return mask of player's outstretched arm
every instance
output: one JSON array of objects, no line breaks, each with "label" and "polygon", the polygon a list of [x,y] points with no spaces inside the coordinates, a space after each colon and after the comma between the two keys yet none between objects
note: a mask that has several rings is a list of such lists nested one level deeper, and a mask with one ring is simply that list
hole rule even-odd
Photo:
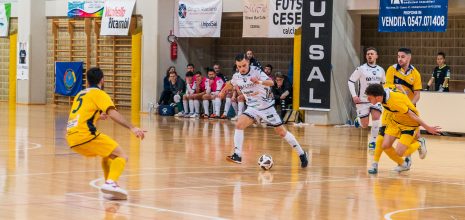
[{"label": "player's outstretched arm", "polygon": [[146,132],[146,131],[134,126],[123,117],[117,110],[113,109],[109,109],[107,113],[108,115],[111,119],[124,127],[125,127],[131,130],[131,132],[133,132],[135,136],[139,138],[144,139],[145,135],[144,132]]},{"label": "player's outstretched arm", "polygon": [[430,126],[427,124],[418,116],[413,112],[410,109],[407,113],[409,116],[411,118],[418,122],[418,123],[430,133],[434,135],[440,135],[441,133],[441,128],[438,126]]},{"label": "player's outstretched arm", "polygon": [[229,81],[225,83],[225,85],[218,95],[219,98],[224,99],[225,95],[226,95],[226,91],[230,90],[234,87],[233,86]]}]

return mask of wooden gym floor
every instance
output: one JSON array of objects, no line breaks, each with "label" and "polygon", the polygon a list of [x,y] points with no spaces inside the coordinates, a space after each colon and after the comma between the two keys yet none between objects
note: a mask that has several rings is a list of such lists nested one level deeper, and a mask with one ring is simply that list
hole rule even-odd
[{"label": "wooden gym floor", "polygon": [[[465,219],[465,145],[462,138],[452,138],[427,136],[428,156],[424,161],[414,154],[412,170],[401,174],[390,172],[394,165],[384,154],[380,164],[380,173],[375,176],[367,175],[367,165],[371,163],[366,149],[367,130],[318,126],[288,127],[310,154],[311,163],[307,169],[299,169],[299,159],[287,144],[273,133],[273,129],[259,126],[246,129],[243,161],[242,166],[227,162],[224,157],[231,153],[234,128],[232,121],[181,119],[143,115],[132,117],[148,130],[146,139],[141,141],[130,135],[128,131],[110,121],[99,122],[100,130],[116,139],[129,155],[129,161],[119,184],[129,191],[129,200],[120,202],[105,200],[96,188],[103,182],[99,159],[82,157],[69,150],[64,139],[68,111],[66,107],[20,105],[9,107],[7,103],[0,103],[0,219],[333,219]],[[271,171],[261,171],[255,162],[263,152],[273,155],[275,165]]]}]

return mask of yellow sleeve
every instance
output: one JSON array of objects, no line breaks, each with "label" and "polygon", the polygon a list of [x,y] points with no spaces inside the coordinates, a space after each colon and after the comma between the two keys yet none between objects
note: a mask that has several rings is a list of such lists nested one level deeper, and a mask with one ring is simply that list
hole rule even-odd
[{"label": "yellow sleeve", "polygon": [[413,86],[414,91],[422,90],[422,85],[421,76],[418,70],[416,68],[415,71],[415,80]]},{"label": "yellow sleeve", "polygon": [[387,69],[386,73],[385,78],[386,76],[386,82],[384,86],[385,88],[389,88],[393,89],[395,88],[394,81],[394,75],[396,70],[395,69],[393,66],[391,66]]},{"label": "yellow sleeve", "polygon": [[94,102],[100,110],[106,113],[111,108],[115,108],[115,106],[109,95],[102,90],[100,90],[95,94],[94,98]]}]

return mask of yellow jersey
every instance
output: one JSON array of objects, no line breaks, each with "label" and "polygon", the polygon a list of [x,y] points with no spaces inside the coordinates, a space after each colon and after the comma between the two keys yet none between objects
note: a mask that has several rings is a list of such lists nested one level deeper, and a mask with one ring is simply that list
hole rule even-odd
[{"label": "yellow jersey", "polygon": [[401,92],[393,91],[389,89],[385,89],[385,94],[383,98],[382,104],[385,110],[391,113],[391,117],[392,122],[405,126],[410,127],[418,127],[419,123],[406,114],[410,110],[417,115],[419,115],[419,112],[410,100],[408,96]]},{"label": "yellow jersey", "polygon": [[386,74],[386,81],[385,88],[389,88],[392,89],[396,88],[395,84],[401,84],[406,93],[410,100],[412,100],[414,96],[414,91],[422,90],[421,76],[419,72],[416,68],[411,65],[410,64],[406,72],[397,64],[394,64],[387,69]]},{"label": "yellow jersey", "polygon": [[85,143],[93,139],[100,134],[95,125],[102,112],[106,112],[110,109],[116,107],[108,94],[102,90],[96,87],[92,87],[80,91],[75,97],[69,116],[67,127],[67,133],[66,138],[70,147],[71,147]]}]

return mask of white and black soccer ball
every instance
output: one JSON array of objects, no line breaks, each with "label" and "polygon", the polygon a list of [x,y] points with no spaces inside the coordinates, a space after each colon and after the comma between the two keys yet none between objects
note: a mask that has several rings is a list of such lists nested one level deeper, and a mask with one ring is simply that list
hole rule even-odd
[{"label": "white and black soccer ball", "polygon": [[265,154],[261,156],[260,157],[258,160],[258,165],[264,170],[270,170],[272,168],[273,164],[273,160],[271,156],[266,154]]}]

